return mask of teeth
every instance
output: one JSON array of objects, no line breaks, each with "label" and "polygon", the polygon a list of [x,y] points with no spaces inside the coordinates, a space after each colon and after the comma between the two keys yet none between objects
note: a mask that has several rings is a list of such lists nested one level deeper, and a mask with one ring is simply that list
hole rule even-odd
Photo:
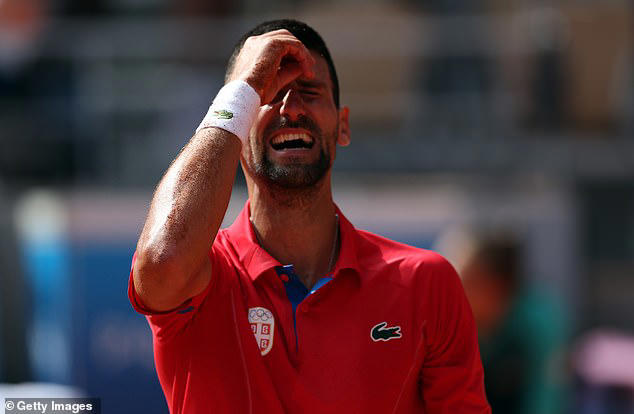
[{"label": "teeth", "polygon": [[299,133],[297,134],[281,134],[273,138],[272,143],[273,144],[279,144],[288,141],[296,140],[300,139],[305,142],[309,144],[313,141],[312,140],[308,134],[304,133]]}]

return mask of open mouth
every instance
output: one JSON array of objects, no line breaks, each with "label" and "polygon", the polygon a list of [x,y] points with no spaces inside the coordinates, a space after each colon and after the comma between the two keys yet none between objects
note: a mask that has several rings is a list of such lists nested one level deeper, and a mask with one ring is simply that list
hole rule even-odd
[{"label": "open mouth", "polygon": [[271,142],[271,146],[276,150],[279,151],[287,149],[309,149],[313,147],[314,141],[308,134],[304,133],[294,133],[292,134],[281,134],[274,137]]}]

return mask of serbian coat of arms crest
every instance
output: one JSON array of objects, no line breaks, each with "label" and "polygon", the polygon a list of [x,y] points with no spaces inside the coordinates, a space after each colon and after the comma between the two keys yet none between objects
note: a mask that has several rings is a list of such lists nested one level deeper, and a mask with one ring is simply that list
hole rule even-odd
[{"label": "serbian coat of arms crest", "polygon": [[248,319],[253,333],[262,355],[266,355],[271,350],[273,345],[275,321],[272,312],[265,308],[261,307],[256,307],[254,308],[249,308],[248,313]]}]

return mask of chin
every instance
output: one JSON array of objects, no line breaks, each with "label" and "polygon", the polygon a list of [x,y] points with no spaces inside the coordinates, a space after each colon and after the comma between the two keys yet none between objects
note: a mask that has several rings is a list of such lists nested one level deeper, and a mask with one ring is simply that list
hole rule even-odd
[{"label": "chin", "polygon": [[298,189],[311,188],[316,186],[322,181],[328,171],[321,168],[314,168],[314,166],[276,166],[267,170],[264,176],[268,182],[278,187],[289,189]]},{"label": "chin", "polygon": [[302,163],[281,164],[275,163],[267,157],[251,169],[256,173],[254,175],[262,179],[265,183],[273,185],[279,188],[289,189],[305,189],[318,186],[326,176],[331,166],[331,162],[328,156],[323,151],[319,158],[315,161],[308,164]]}]

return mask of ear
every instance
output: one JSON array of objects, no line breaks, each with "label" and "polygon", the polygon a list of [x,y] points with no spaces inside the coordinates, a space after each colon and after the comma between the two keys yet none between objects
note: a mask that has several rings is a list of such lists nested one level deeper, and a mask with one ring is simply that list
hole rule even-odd
[{"label": "ear", "polygon": [[349,109],[346,105],[339,110],[339,129],[338,133],[337,142],[340,146],[348,146],[350,143],[350,138],[349,115]]}]

